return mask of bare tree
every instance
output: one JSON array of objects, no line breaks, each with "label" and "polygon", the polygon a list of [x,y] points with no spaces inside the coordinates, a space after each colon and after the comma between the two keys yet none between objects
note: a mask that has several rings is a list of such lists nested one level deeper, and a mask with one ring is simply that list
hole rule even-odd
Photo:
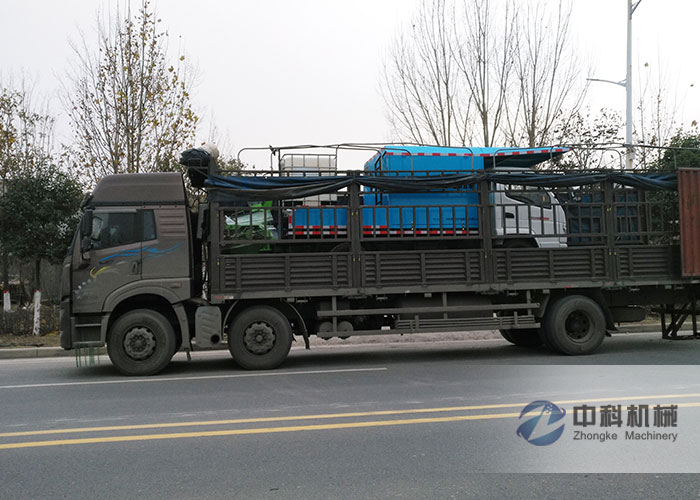
[{"label": "bare tree", "polygon": [[463,143],[464,131],[457,115],[467,114],[463,108],[459,114],[455,108],[458,102],[463,106],[455,61],[452,56],[450,37],[452,33],[449,23],[450,11],[445,0],[423,1],[413,19],[411,29],[406,32],[399,32],[383,70],[382,92],[387,109],[387,115],[396,135],[402,140],[421,143],[433,143],[439,145],[452,145],[456,140]]},{"label": "bare tree", "polygon": [[534,146],[548,144],[553,138],[553,129],[558,122],[565,122],[576,115],[582,104],[587,91],[585,67],[575,53],[570,39],[569,22],[571,15],[571,4],[562,0],[557,1],[554,13],[550,11],[546,2],[539,0],[534,3],[526,3],[518,16],[514,57],[515,86],[514,91],[515,101],[508,104],[507,137],[512,144],[523,144]]},{"label": "bare tree", "polygon": [[[638,142],[644,145],[659,147],[668,146],[671,140],[680,133],[680,127],[678,120],[679,106],[674,94],[670,93],[667,73],[659,61],[654,75],[648,62],[643,65],[644,71],[639,71],[643,83],[640,89],[637,105],[637,116],[635,134]],[[661,162],[665,151],[661,149],[651,148],[636,148],[635,163],[642,168],[647,168],[652,164]]]},{"label": "bare tree", "polygon": [[398,139],[445,145],[481,144],[491,146],[499,142],[515,145],[541,145],[554,139],[554,127],[577,114],[586,92],[585,67],[575,53],[569,33],[570,3],[558,0],[552,15],[543,0],[533,0],[524,4],[510,0],[462,0],[456,7],[457,0],[440,0],[434,3],[425,0],[414,19],[410,30],[398,34],[383,74],[382,89],[391,126]]},{"label": "bare tree", "polygon": [[167,32],[160,30],[160,22],[148,0],[143,0],[137,14],[133,16],[128,3],[126,15],[122,18],[118,9],[114,16],[108,15],[106,21],[98,17],[98,51],[94,52],[84,35],[81,44],[73,46],[75,61],[65,89],[64,101],[73,130],[78,167],[85,169],[88,178],[94,182],[104,175],[112,173],[170,170],[177,168],[177,153],[193,142],[198,119],[193,111],[190,100],[192,81],[184,64],[184,56],[180,55],[174,63],[169,62],[167,56]]},{"label": "bare tree", "polygon": [[40,164],[48,163],[52,158],[54,146],[54,129],[55,119],[49,112],[48,102],[34,104],[32,86],[23,78],[16,89],[11,81],[0,89],[0,178],[5,179],[10,174],[22,168],[31,169]]},{"label": "bare tree", "polygon": [[494,9],[489,0],[465,0],[460,18],[453,24],[454,38],[453,54],[462,78],[468,90],[468,95],[475,109],[479,122],[473,124],[469,122],[473,117],[466,113],[462,116],[463,108],[456,104],[455,109],[463,125],[457,129],[462,145],[470,141],[472,132],[477,136],[481,131],[483,146],[493,146],[494,142],[501,139],[498,135],[504,115],[508,97],[509,81],[511,77],[514,45],[515,9],[511,1],[504,2],[503,9]]},{"label": "bare tree", "polygon": [[568,115],[565,121],[558,122],[553,129],[553,142],[573,146],[572,151],[553,165],[558,169],[564,169],[621,168],[624,162],[621,146],[623,140],[621,133],[624,123],[622,118],[617,112],[603,107],[594,114],[588,109],[583,109]]}]

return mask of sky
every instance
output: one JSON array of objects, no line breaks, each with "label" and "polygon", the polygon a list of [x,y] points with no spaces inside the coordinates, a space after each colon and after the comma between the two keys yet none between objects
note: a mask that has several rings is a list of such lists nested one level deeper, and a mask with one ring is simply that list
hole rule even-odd
[{"label": "sky", "polygon": [[[196,109],[206,122],[199,132],[199,140],[207,140],[212,122],[223,149],[233,154],[242,147],[292,144],[389,141],[391,135],[380,90],[381,69],[397,30],[409,23],[419,0],[355,0],[349,3],[336,0],[241,0],[225,1],[158,0],[154,6],[168,31],[173,52],[179,48],[196,67],[199,75],[193,97]],[[0,0],[3,21],[0,36],[0,82],[5,83],[22,75],[35,84],[35,94],[48,98],[58,119],[57,140],[67,142],[71,138],[57,95],[72,56],[70,41],[79,41],[81,31],[88,41],[94,40],[97,13],[115,7],[114,0]],[[700,120],[700,72],[697,25],[700,14],[700,2],[689,0],[642,0],[633,17],[633,85],[639,85],[644,73],[663,74],[681,125],[688,127],[692,120]],[[618,81],[625,78],[627,0],[573,0],[572,35],[583,60],[592,61],[594,77]],[[624,117],[625,89],[606,83],[592,83],[587,102],[593,112],[602,107],[615,109]]]}]

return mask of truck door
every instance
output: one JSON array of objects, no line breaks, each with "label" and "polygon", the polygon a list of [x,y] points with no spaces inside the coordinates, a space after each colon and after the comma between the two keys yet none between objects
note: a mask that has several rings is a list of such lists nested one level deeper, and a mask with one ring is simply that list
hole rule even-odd
[{"label": "truck door", "polygon": [[184,205],[170,207],[144,208],[143,213],[143,222],[142,265],[141,276],[143,280],[158,280],[160,285],[167,283],[168,288],[177,289],[189,295],[189,286],[184,285],[190,274],[189,224],[187,210]]},{"label": "truck door", "polygon": [[97,208],[94,212],[92,222],[91,245],[89,251],[81,255],[80,251],[74,251],[72,265],[73,271],[72,292],[73,314],[101,312],[106,298],[112,292],[129,283],[140,279],[141,265],[142,213],[136,209],[121,208],[117,209]]}]

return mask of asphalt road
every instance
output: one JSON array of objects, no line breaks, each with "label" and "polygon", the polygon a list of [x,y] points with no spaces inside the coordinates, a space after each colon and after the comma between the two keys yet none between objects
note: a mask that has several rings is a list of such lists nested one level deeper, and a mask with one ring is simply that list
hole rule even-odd
[{"label": "asphalt road", "polygon": [[[78,368],[72,358],[0,361],[0,498],[242,498],[298,499],[307,498],[595,498],[613,495],[617,498],[700,498],[700,474],[670,475],[674,472],[700,473],[700,341],[661,341],[658,334],[634,334],[606,340],[599,354],[586,357],[568,357],[514,347],[500,340],[492,340],[316,348],[307,352],[295,347],[285,365],[272,372],[246,372],[235,368],[225,352],[197,354],[190,363],[180,354],[164,373],[151,378],[126,378],[117,374],[104,356],[96,366]],[[516,433],[540,408],[520,418],[526,404],[542,400],[550,401],[567,413],[553,424],[542,417],[529,437],[546,436],[564,425],[561,436],[548,446],[535,446]],[[621,426],[602,427],[600,406],[622,406]],[[649,426],[633,427],[628,420],[629,405],[649,406]],[[596,410],[597,422],[584,427],[574,419],[585,405]],[[677,419],[653,422],[655,411],[672,411]],[[646,437],[627,436],[629,431]]]}]

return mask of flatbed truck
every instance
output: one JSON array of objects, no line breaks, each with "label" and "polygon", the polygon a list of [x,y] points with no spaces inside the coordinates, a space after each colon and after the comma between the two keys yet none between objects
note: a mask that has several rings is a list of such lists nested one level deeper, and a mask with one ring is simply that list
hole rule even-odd
[{"label": "flatbed truck", "polygon": [[272,369],[284,362],[296,337],[308,344],[310,335],[320,338],[496,329],[512,344],[526,347],[545,346],[555,352],[571,355],[593,353],[620,322],[641,321],[651,309],[662,315],[664,338],[676,338],[686,318],[692,318],[693,337],[697,338],[696,302],[700,289],[700,170],[680,168],[677,173],[645,174],[608,170],[560,173],[532,168],[543,163],[556,163],[568,148],[496,149],[371,146],[372,158],[361,171],[338,172],[311,168],[285,170],[282,149],[272,148],[280,167],[271,171],[221,172],[211,152],[197,149],[183,153],[187,184],[180,173],[125,174],[104,177],[83,203],[83,217],[63,266],[60,335],[64,350],[106,346],[113,365],[125,375],[152,375],[164,369],[176,352],[228,348],[236,364],[245,369]]}]

